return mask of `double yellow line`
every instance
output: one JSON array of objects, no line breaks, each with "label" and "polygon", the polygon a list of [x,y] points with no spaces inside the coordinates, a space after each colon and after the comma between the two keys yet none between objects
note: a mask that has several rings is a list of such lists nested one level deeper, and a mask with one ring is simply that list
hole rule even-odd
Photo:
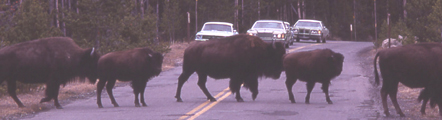
[{"label": "double yellow line", "polygon": [[230,88],[228,87],[221,92],[214,96],[214,97],[218,100],[214,102],[210,102],[209,100],[205,102],[188,112],[184,115],[179,118],[179,120],[183,120],[187,118],[187,120],[193,120],[197,117],[204,113],[217,104],[231,94],[230,90],[229,90]]},{"label": "double yellow line", "polygon": [[[193,120],[210,109],[224,99],[228,96],[231,95],[230,88],[228,87],[221,92],[214,96],[214,97],[218,100],[214,102],[210,102],[209,100],[205,102],[188,112],[184,115],[179,118],[178,120],[182,120],[186,119],[189,120]],[[319,44],[311,44],[313,45],[304,46],[289,50],[288,53],[301,49],[306,48],[304,47],[309,47],[317,45],[321,45]]]}]

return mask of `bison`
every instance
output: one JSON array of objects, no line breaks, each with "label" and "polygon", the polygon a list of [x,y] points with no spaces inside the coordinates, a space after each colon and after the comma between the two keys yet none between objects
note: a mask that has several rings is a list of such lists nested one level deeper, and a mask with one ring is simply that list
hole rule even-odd
[{"label": "bison", "polygon": [[46,88],[45,92],[46,98],[41,99],[40,103],[50,101],[52,98],[57,109],[62,109],[62,107],[59,103],[58,96],[59,89],[61,84],[64,84],[77,78],[84,80],[87,78],[93,83],[95,83],[97,77],[96,68],[98,60],[100,56],[93,48],[85,49],[79,47],[71,38],[63,37],[51,37],[49,38],[44,38],[20,43],[5,47],[0,50],[0,82],[7,81],[9,95],[11,96],[19,107],[25,107],[16,95],[16,81],[19,81],[23,83],[29,83],[33,84],[38,83],[46,83]]},{"label": "bison", "polygon": [[314,86],[316,82],[322,83],[322,89],[325,94],[326,100],[328,104],[332,104],[329,95],[328,90],[331,79],[341,74],[342,69],[343,65],[344,56],[329,49],[316,49],[318,50],[300,52],[292,53],[284,55],[283,64],[286,75],[286,86],[288,91],[289,99],[292,103],[296,103],[292,91],[292,87],[298,79],[307,82],[307,94],[305,98],[305,103],[309,104],[310,95]]},{"label": "bison", "polygon": [[[442,69],[442,44],[438,43],[423,43],[419,44],[415,44],[381,50],[375,55],[374,62],[374,66],[375,82],[378,86],[379,82],[379,76],[377,70],[377,60],[379,57],[379,66],[383,81],[382,87],[380,91],[383,106],[385,115],[388,116],[390,115],[387,104],[387,96],[389,95],[392,102],[398,114],[403,117],[404,115],[400,108],[396,98],[398,87],[399,82],[408,87],[413,88],[425,88],[421,93],[419,97],[420,100],[424,100],[423,105],[421,109],[422,114],[425,114],[425,105],[428,100],[431,100],[430,104],[431,103],[439,105],[439,108],[441,108],[442,102],[440,93],[439,93],[442,80],[442,76],[440,73]],[[442,115],[442,111],[438,112]]]},{"label": "bison", "polygon": [[[112,89],[114,86],[117,78],[120,81],[131,81],[131,85],[135,96],[135,106],[140,108],[140,101],[143,106],[147,106],[144,100],[144,91],[147,83],[149,79],[155,76],[158,76],[162,70],[163,55],[161,53],[153,51],[146,47],[143,48],[137,48],[129,50],[108,53],[104,55],[99,59],[98,64],[98,75],[99,81],[97,85],[97,103],[99,108],[102,108],[101,95],[102,90],[106,83],[106,88],[112,104],[113,104],[115,108],[119,106],[114,97],[112,93]],[[139,102],[138,95],[140,95],[140,100]]]},{"label": "bison", "polygon": [[217,101],[208,91],[205,84],[207,80],[207,76],[217,79],[226,78],[230,78],[229,86],[232,93],[236,93],[236,100],[239,102],[244,102],[240,95],[240,88],[242,84],[251,91],[253,100],[256,99],[258,92],[258,77],[263,76],[270,77],[275,79],[279,78],[282,71],[282,57],[286,52],[283,44],[279,42],[267,43],[263,41],[258,37],[244,34],[237,35],[219,39],[214,39],[202,42],[195,42],[186,49],[184,53],[182,74],[178,77],[178,83],[176,95],[177,102],[182,102],[181,95],[181,89],[183,85],[195,71],[198,75],[198,85],[210,101]]}]

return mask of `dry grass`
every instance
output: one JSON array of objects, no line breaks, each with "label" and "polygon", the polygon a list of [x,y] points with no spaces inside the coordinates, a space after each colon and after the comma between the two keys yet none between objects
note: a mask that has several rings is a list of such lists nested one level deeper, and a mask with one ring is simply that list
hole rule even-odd
[{"label": "dry grass", "polygon": [[[13,100],[9,95],[5,95],[0,98],[0,119],[17,119],[23,116],[41,111],[47,110],[55,107],[53,105],[53,101],[48,102],[44,103],[39,103],[40,99],[44,97],[44,90],[25,94],[19,94],[18,97],[23,103],[27,107],[23,108],[18,108],[16,104]],[[59,100],[62,105],[68,103],[73,100],[78,99],[87,98],[95,95],[96,86],[93,84],[79,82],[75,82],[69,83],[65,86],[60,88],[59,96]],[[184,49],[190,44],[186,43],[176,43],[170,46],[172,50],[164,56],[163,67],[163,71],[169,70],[169,69],[173,68],[179,64],[182,60]]]}]

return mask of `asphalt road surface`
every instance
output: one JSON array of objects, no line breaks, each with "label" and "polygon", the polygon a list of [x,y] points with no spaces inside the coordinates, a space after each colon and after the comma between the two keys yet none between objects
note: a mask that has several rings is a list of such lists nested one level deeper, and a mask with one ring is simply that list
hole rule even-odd
[{"label": "asphalt road surface", "polygon": [[215,80],[209,77],[206,85],[212,95],[217,98],[218,102],[207,102],[206,97],[197,85],[197,76],[195,72],[184,85],[182,91],[182,95],[183,102],[176,102],[175,95],[177,84],[177,79],[182,70],[181,66],[175,68],[167,71],[163,71],[158,77],[154,78],[148,82],[145,92],[147,107],[134,107],[134,97],[131,86],[117,87],[113,90],[116,99],[120,106],[114,108],[104,90],[102,98],[104,108],[98,108],[95,96],[88,99],[74,101],[69,104],[63,106],[64,109],[52,109],[48,111],[39,113],[34,116],[24,119],[39,120],[88,120],[92,119],[111,120],[117,120],[128,119],[132,120],[157,119],[193,119],[206,120],[211,119],[232,120],[236,119],[253,120],[274,120],[278,119],[295,120],[326,120],[367,119],[376,119],[376,108],[373,106],[374,102],[370,96],[370,91],[371,85],[364,69],[361,65],[361,58],[358,54],[362,51],[370,50],[374,45],[370,42],[327,41],[325,44],[311,41],[306,41],[299,43],[297,42],[286,50],[292,52],[306,51],[317,49],[329,48],[336,52],[342,53],[345,57],[344,62],[344,67],[341,75],[332,80],[329,90],[331,99],[334,104],[327,104],[324,93],[322,92],[320,83],[316,84],[311,95],[310,104],[305,104],[304,99],[306,95],[306,83],[298,80],[293,87],[295,98],[297,103],[294,104],[290,103],[285,85],[285,73],[283,72],[280,79],[275,80],[268,78],[259,78],[259,94],[255,101],[252,100],[250,91],[244,88],[241,89],[241,94],[245,102],[236,102],[235,98],[228,89],[228,79],[223,79]]}]

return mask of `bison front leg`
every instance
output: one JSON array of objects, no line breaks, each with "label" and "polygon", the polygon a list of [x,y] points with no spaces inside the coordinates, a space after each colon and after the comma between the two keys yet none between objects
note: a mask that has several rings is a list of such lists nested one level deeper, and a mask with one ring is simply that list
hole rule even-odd
[{"label": "bison front leg", "polygon": [[144,94],[147,82],[147,80],[144,80],[141,84],[139,91],[140,89],[140,101],[142,105],[142,106],[146,107],[148,105],[145,103]]},{"label": "bison front leg", "polygon": [[311,103],[309,102],[310,96],[310,95],[314,87],[315,83],[316,82],[308,81],[306,87],[307,85],[307,94],[305,98],[305,103],[307,104]]},{"label": "bison front leg", "polygon": [[183,73],[179,76],[178,81],[177,89],[175,98],[177,99],[177,102],[183,102],[183,100],[181,98],[181,90],[183,85],[188,79],[193,72],[186,72],[183,68]]},{"label": "bison front leg", "polygon": [[242,79],[231,78],[231,80],[229,82],[229,87],[232,93],[236,93],[236,97],[235,97],[238,103],[239,102],[244,102],[244,101],[241,96],[240,93],[241,84],[244,83],[240,80]]},{"label": "bison front leg", "polygon": [[106,80],[104,79],[100,79],[98,83],[97,84],[97,104],[99,108],[103,108],[102,102],[101,99],[101,94],[104,87],[106,83]]},{"label": "bison front leg", "polygon": [[9,94],[20,108],[26,107],[23,105],[23,104],[18,98],[16,94],[16,81],[10,80],[8,81],[7,82],[8,88],[8,92]]},{"label": "bison front leg", "polygon": [[60,86],[61,85],[57,83],[53,83],[56,81],[50,81],[50,82],[46,84],[47,88],[45,92],[46,92],[46,97],[41,99],[40,103],[47,102],[51,100],[52,99],[54,99],[54,105],[55,105],[57,109],[62,109],[62,107],[59,102],[58,99],[58,95]]},{"label": "bison front leg", "polygon": [[211,100],[209,101],[213,102],[217,100],[211,95],[206,87],[207,75],[202,73],[198,73],[198,79],[199,77],[198,82],[199,83],[197,83],[200,88],[206,96],[208,100]]},{"label": "bison front leg", "polygon": [[326,100],[328,103],[329,104],[333,104],[333,103],[330,98],[329,93],[329,84],[331,83],[327,82],[323,82],[325,83],[322,83],[322,87],[321,87],[323,91],[325,94]]},{"label": "bison front leg", "polygon": [[259,92],[258,91],[258,77],[254,77],[250,79],[245,79],[244,82],[249,88],[249,89],[252,93],[252,99],[255,100]]}]

